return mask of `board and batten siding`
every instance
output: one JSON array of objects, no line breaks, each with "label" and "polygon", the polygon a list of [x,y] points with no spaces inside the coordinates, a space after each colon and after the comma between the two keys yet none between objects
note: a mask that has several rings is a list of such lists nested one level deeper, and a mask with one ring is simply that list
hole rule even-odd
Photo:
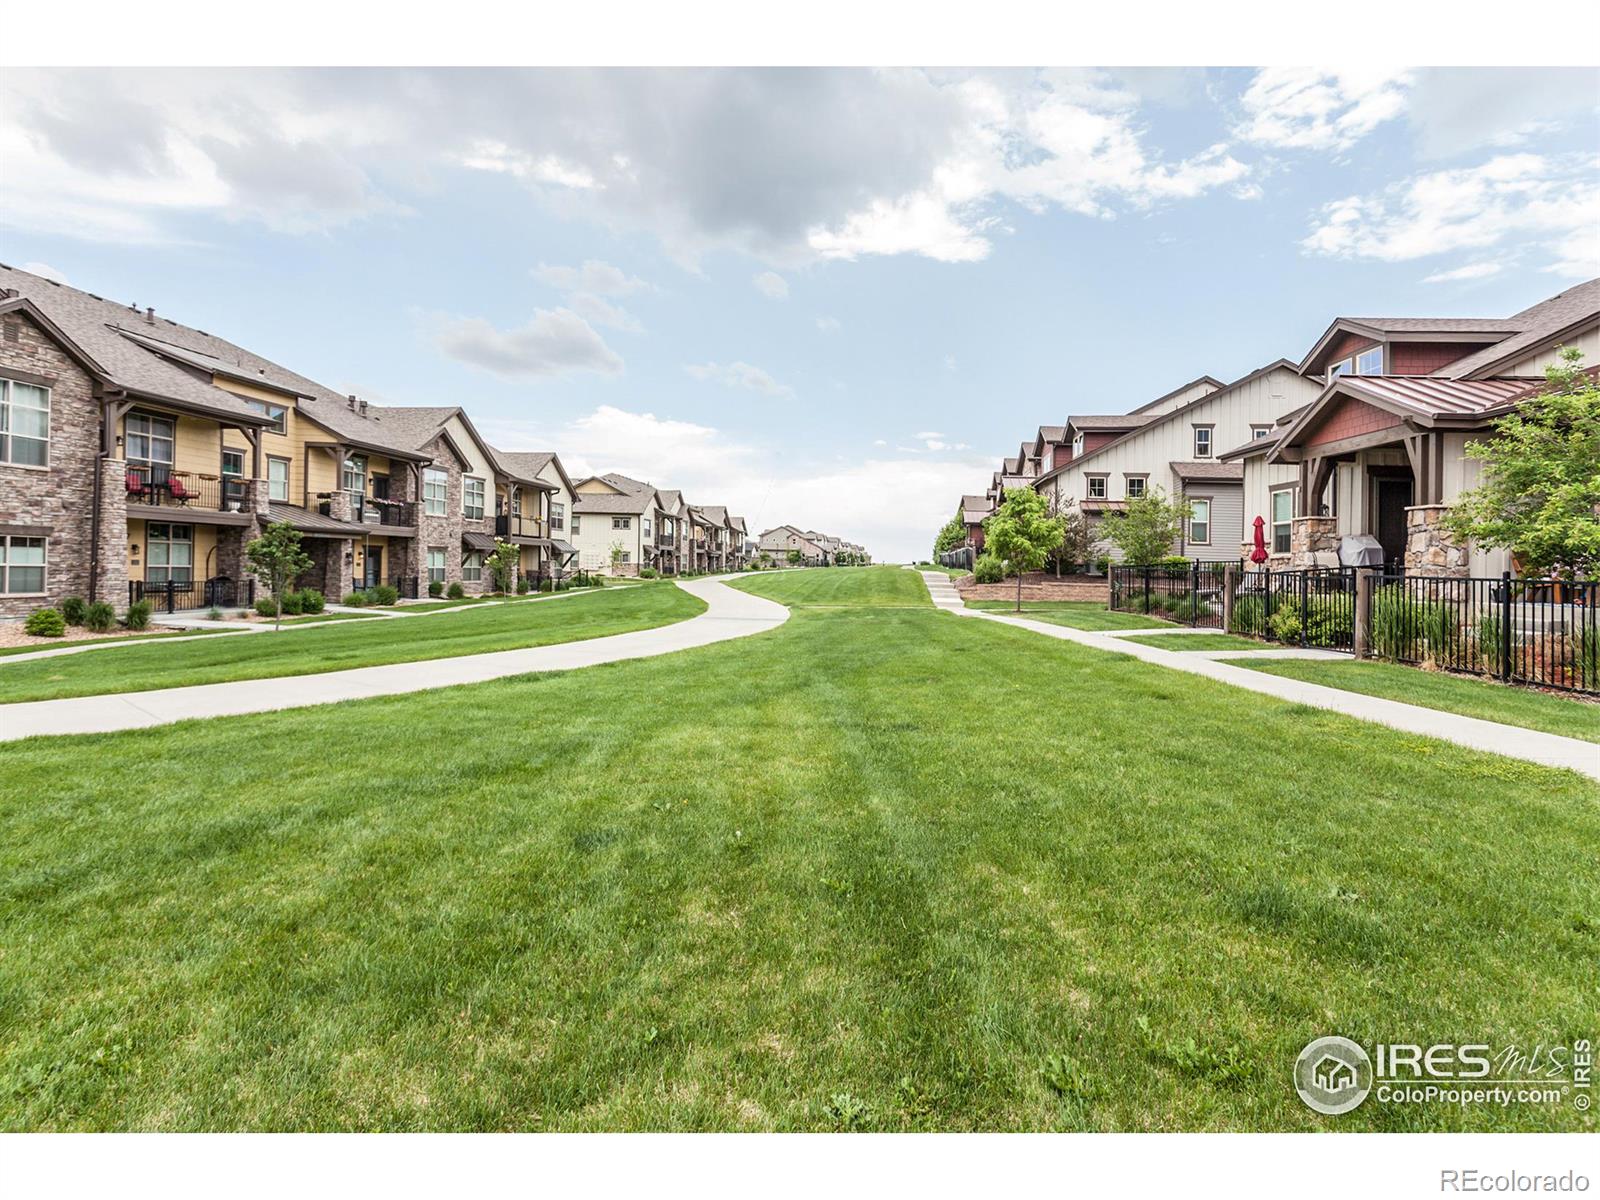
[{"label": "board and batten siding", "polygon": [[1560,349],[1571,347],[1583,351],[1583,367],[1592,367],[1600,363],[1600,324],[1596,324],[1566,339],[1561,346],[1551,346],[1517,360],[1498,373],[1503,375],[1537,377],[1542,376],[1546,366],[1560,364]]},{"label": "board and batten siding", "polygon": [[1196,544],[1188,541],[1188,526],[1186,522],[1184,541],[1177,551],[1190,558],[1206,562],[1238,560],[1242,535],[1243,487],[1237,482],[1192,481],[1184,493],[1190,500],[1203,499],[1211,502],[1211,526],[1207,544]]},{"label": "board and batten siding", "polygon": [[1201,382],[1193,385],[1163,400],[1159,405],[1155,405],[1142,411],[1148,414],[1161,415],[1171,411],[1217,390],[1212,383]]}]

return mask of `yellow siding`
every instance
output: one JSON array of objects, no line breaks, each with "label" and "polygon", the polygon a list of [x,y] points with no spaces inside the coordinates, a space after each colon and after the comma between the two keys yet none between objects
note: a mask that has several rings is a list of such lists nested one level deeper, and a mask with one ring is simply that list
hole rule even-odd
[{"label": "yellow siding", "polygon": [[[197,524],[191,526],[193,541],[193,579],[198,583],[217,574],[215,551],[219,531],[217,527]],[[130,519],[127,523],[127,554],[128,580],[137,582],[145,580],[145,566],[148,558],[146,532],[147,522],[141,519]]]},{"label": "yellow siding", "polygon": [[[162,409],[154,405],[138,405],[132,412],[160,416],[174,421],[174,470],[218,477],[220,473],[222,447],[221,427],[217,422]],[[123,452],[126,457],[127,441],[127,418],[123,417],[117,432],[123,440]]]},{"label": "yellow siding", "polygon": [[612,486],[598,479],[590,479],[575,485],[576,492],[580,494],[621,494],[621,489]]}]

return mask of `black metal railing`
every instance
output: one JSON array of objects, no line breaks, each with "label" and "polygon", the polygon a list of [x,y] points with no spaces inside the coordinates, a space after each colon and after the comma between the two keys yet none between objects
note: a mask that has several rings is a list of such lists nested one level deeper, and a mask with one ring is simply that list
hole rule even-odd
[{"label": "black metal railing", "polygon": [[154,611],[169,613],[215,608],[246,608],[255,604],[255,579],[236,580],[226,577],[216,577],[206,580],[130,581],[128,585],[129,604],[144,600],[151,604]]},{"label": "black metal railing", "polygon": [[1376,657],[1455,672],[1479,674],[1509,682],[1588,694],[1600,694],[1600,581],[1569,582],[1515,578],[1507,572],[1500,577],[1440,577],[1383,573],[1374,575],[1370,625],[1370,652]]},{"label": "black metal railing", "polygon": [[372,499],[366,499],[356,519],[362,523],[391,527],[409,527],[416,525],[416,507],[415,502]]},{"label": "black metal railing", "polygon": [[419,576],[413,575],[393,575],[388,581],[389,585],[396,589],[400,599],[419,599]]},{"label": "black metal railing", "polygon": [[1191,562],[1183,565],[1166,564],[1143,567],[1113,565],[1109,570],[1109,607],[1115,610],[1145,613],[1197,628],[1222,628],[1224,575],[1227,564]]},{"label": "black metal railing", "polygon": [[246,483],[242,478],[175,470],[162,464],[129,464],[126,469],[125,484],[128,503],[180,510],[242,511],[246,496]]},{"label": "black metal railing", "polygon": [[1239,565],[1228,631],[1306,648],[1351,650],[1354,643],[1356,569],[1338,567],[1273,570],[1247,570]]},{"label": "black metal railing", "polygon": [[513,514],[500,514],[495,517],[495,536],[500,537],[518,536],[533,537],[543,537],[543,521],[538,518]]},{"label": "black metal railing", "polygon": [[940,565],[952,569],[973,571],[977,553],[972,546],[962,546],[949,551],[940,553],[938,557]]}]

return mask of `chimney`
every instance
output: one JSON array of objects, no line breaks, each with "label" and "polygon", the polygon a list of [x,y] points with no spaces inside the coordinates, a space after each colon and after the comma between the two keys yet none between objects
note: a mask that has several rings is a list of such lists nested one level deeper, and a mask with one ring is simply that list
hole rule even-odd
[{"label": "chimney", "polygon": [[348,406],[351,411],[355,411],[357,402],[357,397],[353,394],[348,395]]},{"label": "chimney", "polygon": [[153,324],[155,319],[155,309],[152,307],[147,307],[145,311],[145,318],[148,323]]},{"label": "chimney", "polygon": [[366,417],[368,406],[368,402],[363,400],[359,402],[359,415]]}]

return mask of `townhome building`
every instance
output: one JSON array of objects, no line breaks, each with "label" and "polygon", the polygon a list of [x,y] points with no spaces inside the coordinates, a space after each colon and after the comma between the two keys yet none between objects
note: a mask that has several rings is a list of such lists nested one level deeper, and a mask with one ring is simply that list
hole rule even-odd
[{"label": "townhome building", "polygon": [[[1157,490],[1187,500],[1191,513],[1172,552],[1204,561],[1237,559],[1245,527],[1243,466],[1220,458],[1223,450],[1271,430],[1277,415],[1308,401],[1317,389],[1290,362],[1279,359],[1225,386],[1205,375],[1127,414],[1116,416],[1073,416],[1066,424],[1072,453],[1066,464],[1041,474],[1032,484],[1058,508],[1076,507],[1096,526],[1106,513],[1125,510],[1128,501]],[[1116,548],[1098,541],[1099,552],[1117,558]]]},{"label": "townhome building", "polygon": [[1600,362],[1600,278],[1580,284],[1506,318],[1335,318],[1296,368],[1313,391],[1297,412],[1287,412],[1257,441],[1235,447],[1223,457],[1242,466],[1248,503],[1268,520],[1271,563],[1294,566],[1336,562],[1341,538],[1360,535],[1375,539],[1387,564],[1416,574],[1493,575],[1517,568],[1509,553],[1457,542],[1443,523],[1450,506],[1480,478],[1480,464],[1464,453],[1468,441],[1490,437],[1494,423],[1543,389],[1543,370],[1559,361],[1563,347],[1580,349],[1587,367]]},{"label": "townhome building", "polygon": [[507,541],[519,546],[519,572],[535,586],[540,586],[545,578],[567,575],[579,566],[579,549],[568,532],[569,512],[573,512],[577,493],[558,456],[549,451],[508,451],[495,448],[490,451],[496,469],[494,535],[496,541]]},{"label": "townhome building", "polygon": [[303,582],[339,597],[359,583],[415,580],[420,569],[416,519],[427,455],[412,448],[376,407],[329,389],[213,334],[34,275],[0,265],[0,391],[0,613],[11,617],[74,594],[122,605],[148,594],[160,605],[198,607],[247,603],[250,585],[243,549],[265,524],[286,520],[301,532],[315,564]]},{"label": "townhome building", "polygon": [[827,561],[827,551],[804,532],[791,525],[782,525],[761,533],[758,539],[758,552],[768,554],[781,565],[787,563],[790,551],[798,551],[802,562],[808,565],[824,565]]},{"label": "townhome building", "polygon": [[639,481],[627,480],[625,484],[604,476],[591,476],[576,482],[574,501],[573,544],[578,548],[580,564],[587,570],[633,577],[654,557],[657,535],[657,517],[660,507],[655,488]]}]

